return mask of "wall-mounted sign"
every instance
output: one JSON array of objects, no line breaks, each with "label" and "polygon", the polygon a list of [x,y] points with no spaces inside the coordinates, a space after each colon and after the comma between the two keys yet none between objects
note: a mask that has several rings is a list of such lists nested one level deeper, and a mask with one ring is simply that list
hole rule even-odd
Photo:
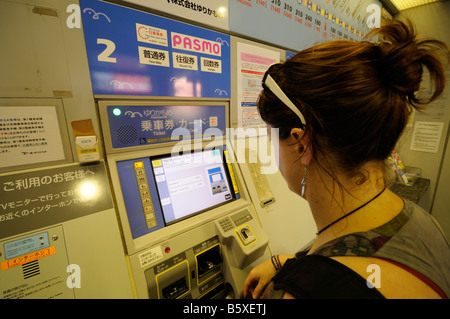
[{"label": "wall-mounted sign", "polygon": [[181,0],[127,0],[127,2],[132,3],[180,17],[186,19],[224,30],[229,30],[228,5],[228,0]]},{"label": "wall-mounted sign", "polygon": [[411,142],[410,149],[414,151],[418,151],[434,153],[438,153],[442,133],[444,126],[444,122],[434,122],[416,121],[414,128]]},{"label": "wall-mounted sign", "polygon": [[56,109],[54,106],[34,106],[18,107],[9,106],[5,107],[0,107],[0,167],[6,167],[61,160],[65,158],[63,146],[60,133]]},{"label": "wall-mounted sign", "polygon": [[103,95],[139,95],[158,96],[230,98],[230,36],[224,34],[168,19],[144,12],[100,1],[80,0],[85,39],[92,84],[94,94]]},{"label": "wall-mounted sign", "polygon": [[7,237],[95,213],[112,208],[112,202],[109,191],[109,186],[105,171],[105,167],[103,161],[95,164],[81,166],[77,164],[63,166],[49,169],[39,170],[17,174],[4,175],[0,176],[0,233],[2,237]]},{"label": "wall-mounted sign", "polygon": [[242,34],[299,51],[311,46],[320,41],[339,39],[347,39],[360,41],[370,29],[366,20],[373,14],[373,7],[368,7],[375,4],[381,13],[381,5],[379,1],[372,0],[339,1],[319,0],[230,0],[230,30]]},{"label": "wall-mounted sign", "polygon": [[238,86],[237,94],[238,100],[238,127],[266,127],[257,110],[257,100],[262,88],[261,84],[263,76],[270,65],[276,63],[280,62],[280,55],[279,51],[267,49],[239,42],[237,44],[237,62]]}]

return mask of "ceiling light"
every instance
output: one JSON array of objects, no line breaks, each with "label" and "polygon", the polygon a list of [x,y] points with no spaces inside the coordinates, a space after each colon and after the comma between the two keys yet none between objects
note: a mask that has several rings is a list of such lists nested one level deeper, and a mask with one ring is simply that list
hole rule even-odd
[{"label": "ceiling light", "polygon": [[437,0],[390,0],[393,5],[400,11],[419,6],[435,2],[439,1]]}]

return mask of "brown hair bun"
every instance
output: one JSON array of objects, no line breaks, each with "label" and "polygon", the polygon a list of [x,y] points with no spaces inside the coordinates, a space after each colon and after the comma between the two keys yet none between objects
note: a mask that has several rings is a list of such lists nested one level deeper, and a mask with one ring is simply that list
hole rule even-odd
[{"label": "brown hair bun", "polygon": [[[356,42],[345,40],[329,41],[301,51],[285,62],[270,70],[270,75],[299,109],[306,119],[305,131],[316,163],[327,168],[328,172],[333,175],[332,169],[356,175],[361,165],[371,161],[384,161],[392,151],[406,125],[412,107],[419,108],[436,98],[443,92],[445,84],[445,72],[444,63],[448,62],[449,56],[448,48],[443,42],[436,40],[418,40],[412,23],[392,20],[370,34],[369,36],[378,35],[378,42]],[[267,124],[279,129],[279,135],[282,140],[289,136],[292,128],[301,126],[298,117],[271,92],[265,88],[259,96],[258,109],[262,118]],[[433,86],[432,96],[421,97],[418,92],[426,68]]]},{"label": "brown hair bun", "polygon": [[[445,85],[445,71],[442,67],[442,62],[448,63],[448,49],[445,43],[437,40],[417,40],[414,25],[408,20],[404,22],[393,20],[380,28],[373,31],[369,36],[375,35],[379,35],[379,41],[376,45],[380,52],[380,59],[382,72],[381,77],[392,89],[406,95],[408,100],[412,106],[417,107],[421,104],[429,103],[442,93]],[[422,79],[423,71],[423,67],[427,68],[430,75],[430,79],[434,88],[434,93],[428,97],[421,97],[415,94],[419,89]]]}]

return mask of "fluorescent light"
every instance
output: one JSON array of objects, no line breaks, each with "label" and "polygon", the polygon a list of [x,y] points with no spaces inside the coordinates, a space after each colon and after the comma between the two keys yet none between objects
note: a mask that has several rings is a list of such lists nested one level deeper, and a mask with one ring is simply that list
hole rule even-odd
[{"label": "fluorescent light", "polygon": [[437,0],[390,0],[391,2],[399,11],[427,4],[439,1]]}]

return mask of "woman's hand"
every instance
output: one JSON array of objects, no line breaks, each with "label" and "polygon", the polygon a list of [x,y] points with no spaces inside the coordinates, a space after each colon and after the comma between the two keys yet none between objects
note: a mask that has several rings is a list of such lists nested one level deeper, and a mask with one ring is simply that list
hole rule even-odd
[{"label": "woman's hand", "polygon": [[[270,258],[264,262],[253,268],[248,275],[244,284],[244,298],[248,298],[250,293],[253,299],[257,299],[260,298],[264,291],[264,290],[270,282],[277,271],[272,262]],[[277,255],[277,259],[281,267],[285,264],[286,260],[291,258],[295,258],[295,255]]]},{"label": "woman's hand", "polygon": [[248,298],[250,293],[253,299],[257,299],[263,294],[264,290],[271,280],[276,273],[276,271],[270,259],[269,259],[255,267],[251,270],[244,284],[244,298]]}]

